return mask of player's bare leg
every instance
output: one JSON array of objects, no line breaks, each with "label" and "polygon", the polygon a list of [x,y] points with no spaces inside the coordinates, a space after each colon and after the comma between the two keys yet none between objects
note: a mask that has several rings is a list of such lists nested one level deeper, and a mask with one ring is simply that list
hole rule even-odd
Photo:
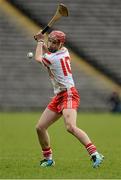
[{"label": "player's bare leg", "polygon": [[82,130],[77,127],[76,125],[77,111],[74,109],[64,109],[63,111],[63,115],[65,124],[67,131],[71,133],[73,135],[84,145],[88,152],[91,156],[93,161],[93,167],[98,167],[102,161],[104,157],[98,153],[96,148],[92,143],[90,139],[86,133]]},{"label": "player's bare leg", "polygon": [[36,126],[37,133],[40,145],[41,146],[44,158],[44,160],[42,160],[40,165],[44,167],[53,165],[54,161],[53,163],[52,156],[52,150],[50,146],[50,138],[48,133],[47,128],[61,117],[61,115],[48,109],[49,108],[46,108],[42,115],[41,116],[41,117]]},{"label": "player's bare leg", "polygon": [[76,125],[77,111],[74,109],[64,109],[63,111],[63,115],[65,124],[67,131],[74,135],[82,144],[86,146],[87,144],[91,143],[91,142],[89,138],[85,132],[77,127]]}]

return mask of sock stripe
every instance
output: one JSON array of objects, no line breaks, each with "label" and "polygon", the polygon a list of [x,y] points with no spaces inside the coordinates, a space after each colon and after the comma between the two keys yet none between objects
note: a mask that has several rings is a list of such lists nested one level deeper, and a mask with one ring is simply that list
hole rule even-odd
[{"label": "sock stripe", "polygon": [[87,148],[92,145],[94,144],[90,143],[85,146]]},{"label": "sock stripe", "polygon": [[43,151],[43,155],[47,155],[52,154],[52,150],[48,150],[50,151]]},{"label": "sock stripe", "polygon": [[50,148],[42,149],[42,153],[44,157],[44,158],[48,159],[52,158],[52,149],[49,147]]},{"label": "sock stripe", "polygon": [[48,151],[52,148],[48,147],[50,148],[45,148],[41,150],[43,151]]},{"label": "sock stripe", "polygon": [[95,146],[91,143],[90,143],[85,146],[87,150],[90,155],[96,152],[97,151]]}]

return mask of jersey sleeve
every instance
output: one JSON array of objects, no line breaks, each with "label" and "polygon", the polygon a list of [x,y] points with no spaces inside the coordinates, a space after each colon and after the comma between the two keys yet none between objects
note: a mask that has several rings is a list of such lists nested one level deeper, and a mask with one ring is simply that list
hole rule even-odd
[{"label": "jersey sleeve", "polygon": [[42,62],[45,66],[50,67],[52,63],[52,60],[51,55],[46,53],[46,54],[43,55]]}]

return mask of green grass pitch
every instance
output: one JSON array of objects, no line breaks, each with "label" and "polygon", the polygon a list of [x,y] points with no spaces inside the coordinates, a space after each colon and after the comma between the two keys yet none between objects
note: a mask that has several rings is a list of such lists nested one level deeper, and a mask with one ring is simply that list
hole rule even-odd
[{"label": "green grass pitch", "polygon": [[0,113],[0,179],[40,179],[117,179],[121,178],[121,115],[105,114],[78,113],[78,118],[77,123],[79,127],[85,130],[97,147],[97,148],[105,157],[104,163],[97,169],[92,169],[92,163],[85,148],[80,144],[78,140],[70,134],[66,132],[64,125],[63,119],[61,119],[48,129],[51,137],[51,142],[53,150],[54,158],[56,163],[55,167],[46,168],[42,168],[39,166],[39,162],[41,155],[40,147],[39,146],[35,129],[35,126],[40,116],[40,113]]}]

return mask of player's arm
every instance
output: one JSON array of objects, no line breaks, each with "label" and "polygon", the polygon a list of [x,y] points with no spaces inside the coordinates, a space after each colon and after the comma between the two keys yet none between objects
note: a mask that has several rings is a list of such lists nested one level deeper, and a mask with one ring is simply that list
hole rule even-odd
[{"label": "player's arm", "polygon": [[41,63],[42,62],[43,54],[43,42],[38,42],[37,45],[35,53],[35,59],[36,61]]},{"label": "player's arm", "polygon": [[37,45],[35,53],[35,60],[38,62],[42,63],[43,55],[43,54],[47,53],[48,50],[47,49],[46,45],[44,43],[44,35],[39,32],[36,36],[37,41]]}]

